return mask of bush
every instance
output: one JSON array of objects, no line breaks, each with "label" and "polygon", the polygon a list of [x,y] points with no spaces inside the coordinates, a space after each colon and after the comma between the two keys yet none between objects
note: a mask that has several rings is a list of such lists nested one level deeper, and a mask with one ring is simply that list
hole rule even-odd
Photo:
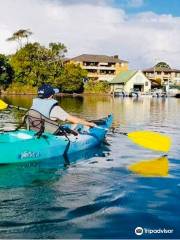
[{"label": "bush", "polygon": [[7,88],[5,93],[10,94],[27,94],[25,95],[30,94],[37,94],[37,88],[30,85],[25,85],[22,83],[20,83],[16,82],[18,83],[13,83]]},{"label": "bush", "polygon": [[66,64],[65,64],[62,70],[61,76],[59,77],[59,81],[57,81],[57,85],[61,90],[64,93],[82,93],[83,91],[83,79],[87,77],[87,71],[83,69],[78,65],[76,65],[72,63],[68,63]]},{"label": "bush", "polygon": [[84,92],[87,93],[109,93],[110,91],[110,86],[108,82],[104,81],[95,82],[91,80],[87,82],[84,86]]}]

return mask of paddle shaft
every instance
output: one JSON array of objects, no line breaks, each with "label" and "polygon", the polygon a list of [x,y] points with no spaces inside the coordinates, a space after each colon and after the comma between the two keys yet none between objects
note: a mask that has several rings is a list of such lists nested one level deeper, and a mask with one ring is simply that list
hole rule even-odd
[{"label": "paddle shaft", "polygon": [[19,110],[28,111],[28,109],[21,107],[12,105],[8,105],[9,108],[14,108]]}]

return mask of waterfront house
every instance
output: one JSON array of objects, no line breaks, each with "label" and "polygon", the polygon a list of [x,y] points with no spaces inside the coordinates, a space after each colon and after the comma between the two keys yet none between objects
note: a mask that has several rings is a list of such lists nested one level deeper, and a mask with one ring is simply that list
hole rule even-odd
[{"label": "waterfront house", "polygon": [[110,81],[121,72],[124,71],[128,70],[128,61],[123,60],[119,59],[118,55],[113,56],[101,55],[85,54],[83,54],[70,59],[66,59],[66,63],[70,63],[79,64],[83,69],[87,70],[88,74],[88,78],[89,80],[100,81]]},{"label": "waterfront house", "polygon": [[162,86],[176,85],[180,85],[180,70],[176,69],[172,69],[167,63],[163,62],[159,62],[159,63],[152,67],[153,68],[144,69],[143,72],[150,81],[152,81],[152,85],[154,85],[158,84]]},{"label": "waterfront house", "polygon": [[123,93],[129,94],[133,91],[139,91],[142,93],[149,93],[151,89],[151,81],[144,75],[142,71],[129,70],[119,73],[111,82],[110,80],[111,89],[111,93],[115,94],[125,92]]}]

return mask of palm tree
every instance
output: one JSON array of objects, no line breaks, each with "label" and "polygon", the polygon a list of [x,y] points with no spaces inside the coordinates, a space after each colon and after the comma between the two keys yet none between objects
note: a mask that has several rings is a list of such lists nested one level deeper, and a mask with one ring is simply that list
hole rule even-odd
[{"label": "palm tree", "polygon": [[25,38],[26,38],[26,42],[28,45],[28,39],[31,34],[32,36],[32,32],[28,29],[21,29],[13,33],[13,35],[6,40],[9,41],[17,41],[21,49],[22,45],[22,39]]}]

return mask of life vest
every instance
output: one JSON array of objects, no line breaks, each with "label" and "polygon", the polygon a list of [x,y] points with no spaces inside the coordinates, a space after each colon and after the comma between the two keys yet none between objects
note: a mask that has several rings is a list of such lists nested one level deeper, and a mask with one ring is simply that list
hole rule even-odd
[{"label": "life vest", "polygon": [[48,118],[50,118],[50,114],[52,109],[54,109],[52,108],[58,104],[58,102],[56,100],[52,99],[46,99],[34,98],[33,101],[31,108],[32,109],[36,111],[37,111],[43,115]]},{"label": "life vest", "polygon": [[41,133],[45,131],[46,132],[48,132],[54,134],[59,130],[59,124],[54,121],[50,119],[50,114],[53,107],[57,105],[58,102],[56,100],[52,99],[46,99],[34,98],[33,101],[32,105],[30,109],[26,114],[25,118],[27,129],[36,131]]}]

